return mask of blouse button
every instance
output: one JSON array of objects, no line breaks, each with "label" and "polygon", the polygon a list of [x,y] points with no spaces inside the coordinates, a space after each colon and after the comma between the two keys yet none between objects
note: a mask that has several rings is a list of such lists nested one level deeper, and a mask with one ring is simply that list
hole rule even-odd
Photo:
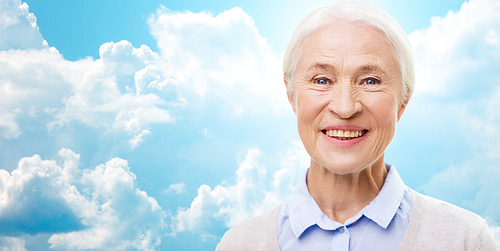
[{"label": "blouse button", "polygon": [[339,229],[340,233],[344,233],[345,229],[344,227],[341,227],[340,231]]}]

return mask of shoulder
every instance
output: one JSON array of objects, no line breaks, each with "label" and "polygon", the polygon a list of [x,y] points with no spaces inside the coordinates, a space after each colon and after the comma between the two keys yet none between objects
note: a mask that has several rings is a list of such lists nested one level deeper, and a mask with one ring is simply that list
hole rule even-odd
[{"label": "shoulder", "polygon": [[402,243],[406,249],[425,249],[448,250],[452,249],[465,250],[475,249],[478,250],[496,250],[493,236],[485,220],[476,214],[446,202],[420,194],[412,190],[412,208],[407,233]]},{"label": "shoulder", "polygon": [[225,233],[217,247],[216,250],[279,250],[279,246],[276,234],[276,224],[278,213],[280,212],[281,204],[271,210],[261,215],[245,221],[233,227]]},{"label": "shoulder", "polygon": [[428,221],[431,220],[441,224],[449,224],[459,226],[474,228],[479,224],[486,222],[481,217],[474,213],[449,203],[444,201],[440,200],[412,191],[412,215],[414,211],[421,221],[424,220]]}]

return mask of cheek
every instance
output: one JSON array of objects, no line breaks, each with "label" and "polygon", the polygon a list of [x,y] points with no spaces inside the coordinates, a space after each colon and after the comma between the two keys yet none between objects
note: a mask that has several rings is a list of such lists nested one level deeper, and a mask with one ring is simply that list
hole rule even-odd
[{"label": "cheek", "polygon": [[398,105],[398,99],[393,95],[386,94],[382,93],[371,93],[369,94],[365,94],[363,98],[365,104],[365,108],[369,110],[379,127],[393,126],[397,123]]},{"label": "cheek", "polygon": [[324,99],[316,92],[311,90],[307,90],[301,89],[303,90],[297,90],[296,95],[295,103],[296,111],[298,117],[298,121],[305,123],[311,124],[318,116],[322,110],[324,106],[322,104]]}]

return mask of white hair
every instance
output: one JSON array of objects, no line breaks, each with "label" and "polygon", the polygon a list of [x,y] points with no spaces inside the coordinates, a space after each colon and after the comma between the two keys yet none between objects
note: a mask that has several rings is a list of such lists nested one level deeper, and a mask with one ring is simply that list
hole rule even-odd
[{"label": "white hair", "polygon": [[327,25],[335,23],[338,20],[369,26],[377,29],[384,35],[387,41],[395,50],[395,55],[400,65],[401,74],[403,87],[402,90],[403,101],[407,102],[413,93],[415,80],[413,54],[411,46],[404,31],[397,21],[381,8],[376,5],[364,0],[338,0],[329,5],[317,9],[308,14],[300,23],[295,30],[284,53],[283,66],[284,75],[288,80],[287,93],[292,94],[295,88],[294,77],[298,61],[299,53],[302,46],[305,42],[316,30]]}]

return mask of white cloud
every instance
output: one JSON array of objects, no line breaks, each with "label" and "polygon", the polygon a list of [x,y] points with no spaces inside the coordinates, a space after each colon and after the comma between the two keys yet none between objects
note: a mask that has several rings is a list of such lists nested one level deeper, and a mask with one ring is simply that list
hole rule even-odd
[{"label": "white cloud", "polygon": [[159,123],[173,123],[175,120],[168,110],[174,104],[153,93],[136,93],[128,86],[135,87],[134,78],[135,73],[147,67],[148,63],[155,60],[156,54],[144,46],[136,50],[128,41],[122,41],[118,43],[106,43],[101,48],[101,59],[93,60],[89,58],[73,62],[65,60],[55,49],[49,49],[18,51],[0,51],[0,80],[0,87],[2,91],[0,95],[0,103],[3,108],[0,114],[5,120],[0,126],[1,135],[5,138],[16,138],[21,134],[22,126],[17,123],[19,118],[36,117],[42,115],[52,117],[52,121],[46,125],[51,130],[77,123],[81,123],[93,127],[103,128],[108,131],[124,132],[137,134],[147,129],[150,124]]},{"label": "white cloud", "polygon": [[62,77],[54,67],[57,64],[62,63],[63,59],[55,49],[51,48],[50,49],[32,50],[20,50],[0,51],[0,108],[0,117],[2,117],[0,128],[1,136],[7,139],[16,138],[21,135],[22,127],[18,122],[19,118],[25,118],[29,117],[36,118],[40,113],[36,110],[56,107],[61,105],[62,97],[68,94],[69,89],[69,85],[65,84]]},{"label": "white cloud", "polygon": [[166,194],[174,193],[177,194],[182,194],[187,193],[187,191],[185,187],[186,186],[184,182],[180,182],[182,183],[175,183],[170,185],[163,193]]},{"label": "white cloud", "polygon": [[[49,240],[52,248],[69,249],[123,249],[152,250],[160,244],[162,236],[166,234],[165,214],[156,200],[137,188],[135,182],[136,177],[129,169],[127,161],[117,158],[111,160],[104,164],[97,166],[94,170],[78,168],[80,156],[69,149],[63,149],[58,153],[61,158],[62,166],[58,165],[55,160],[43,160],[37,155],[21,159],[19,167],[10,173],[0,168],[0,223],[1,235],[12,236],[19,236],[24,234],[52,233]],[[8,239],[9,243],[15,243],[17,239]]]},{"label": "white cloud", "polygon": [[129,140],[129,143],[132,149],[134,149],[143,141],[143,137],[151,133],[151,131],[147,129],[144,130],[138,134],[136,134],[133,138]]},{"label": "white cloud", "polygon": [[156,94],[150,93],[139,94],[129,91],[135,86],[134,79],[136,72],[140,71],[158,59],[157,53],[152,52],[146,45],[136,49],[127,41],[121,41],[117,43],[110,42],[102,45],[100,49],[100,59],[93,61],[89,59],[75,62],[71,68],[60,72],[66,72],[65,77],[74,89],[74,93],[66,100],[64,109],[59,110],[54,121],[50,126],[63,126],[72,121],[78,121],[92,126],[98,125],[117,130],[135,133],[140,132],[153,123],[173,123],[174,119],[167,110],[169,104]]},{"label": "white cloud", "polygon": [[500,45],[499,41],[500,29],[500,17],[497,15],[500,9],[500,2],[493,0],[473,0],[464,3],[458,12],[450,12],[444,17],[432,17],[430,28],[410,33],[409,38],[415,51],[415,56],[417,76],[417,95],[431,94],[442,96],[456,96],[462,98],[475,98],[469,93],[476,93],[485,94],[480,89],[487,90],[492,87],[496,87],[496,82],[490,80],[497,78],[500,66]]},{"label": "white cloud", "polygon": [[16,121],[16,114],[11,112],[3,113],[0,110],[0,136],[1,136],[7,139],[13,138],[17,138],[21,133],[18,123]]},{"label": "white cloud", "polygon": [[41,35],[36,22],[36,17],[31,13],[29,13],[29,6],[25,3],[21,3],[21,0],[4,0],[0,2],[0,10],[2,10],[2,15],[0,15],[0,50],[11,49],[32,49],[48,48],[47,42],[46,42]]},{"label": "white cloud", "polygon": [[209,228],[222,223],[226,226],[230,227],[254,216],[262,214],[287,198],[310,160],[307,153],[300,142],[294,142],[291,148],[277,157],[278,161],[282,167],[271,176],[267,167],[259,161],[263,153],[257,148],[250,149],[236,172],[236,179],[234,184],[224,181],[213,189],[206,185],[199,186],[197,197],[192,201],[190,208],[179,208],[177,214],[173,219],[174,232],[181,232],[188,231],[198,233],[203,236],[210,235]]},{"label": "white cloud", "polygon": [[196,13],[188,12],[173,12],[163,7],[157,11],[156,15],[150,16],[149,23],[151,32],[157,41],[162,56],[165,61],[164,70],[168,79],[172,79],[179,86],[179,90],[183,97],[196,105],[205,102],[216,102],[221,105],[231,114],[253,113],[266,111],[281,112],[288,109],[282,76],[280,56],[276,55],[269,44],[258,32],[251,17],[239,8],[234,8],[214,16],[206,12]]},{"label": "white cloud", "polygon": [[5,251],[25,251],[27,250],[25,247],[25,243],[24,239],[20,238],[12,237],[4,237],[0,236],[0,250]]}]

